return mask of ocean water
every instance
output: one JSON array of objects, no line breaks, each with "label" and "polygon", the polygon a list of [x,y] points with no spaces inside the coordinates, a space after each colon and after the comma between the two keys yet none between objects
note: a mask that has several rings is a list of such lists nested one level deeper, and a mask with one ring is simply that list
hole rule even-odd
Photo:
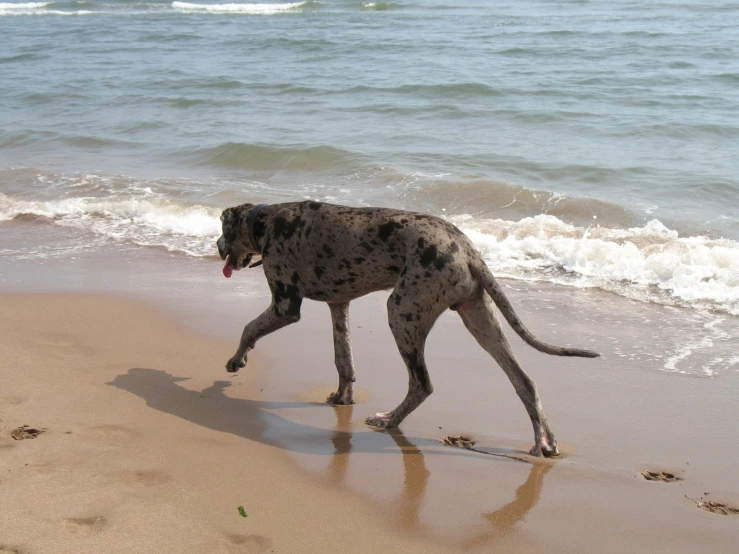
[{"label": "ocean water", "polygon": [[739,8],[739,3],[721,0],[521,0],[511,1],[403,0],[388,2],[333,0],[280,3],[156,2],[117,0],[0,2],[0,233],[31,222],[41,238],[24,243],[0,241],[0,260],[73,259],[81,249],[109,249],[121,244],[167,249],[184,257],[214,257],[221,208],[241,202],[275,202],[309,198],[356,205],[381,205],[429,212],[449,219],[472,237],[496,275],[575,287],[596,287],[639,301],[718,312],[721,317],[739,316]]}]

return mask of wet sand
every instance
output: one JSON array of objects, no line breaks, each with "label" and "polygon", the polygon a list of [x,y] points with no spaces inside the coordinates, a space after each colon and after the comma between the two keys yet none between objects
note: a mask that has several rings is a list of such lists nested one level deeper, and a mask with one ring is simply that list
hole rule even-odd
[{"label": "wet sand", "polygon": [[[241,326],[269,303],[259,271],[219,280],[217,261],[183,266],[175,256],[155,263],[144,254],[117,267],[95,260],[2,269],[3,291],[17,293],[0,296],[0,349],[0,552],[414,552],[697,552],[735,552],[739,518],[698,509],[701,499],[733,506],[739,501],[739,486],[735,477],[739,416],[733,408],[739,377],[732,371],[707,380],[663,371],[643,353],[668,351],[671,328],[690,326],[687,315],[594,292],[513,284],[506,288],[527,324],[545,340],[602,350],[604,360],[559,359],[539,354],[511,337],[515,352],[537,382],[543,404],[564,456],[556,461],[540,461],[524,455],[533,438],[526,413],[502,373],[469,336],[454,313],[445,314],[430,335],[427,356],[436,391],[396,432],[376,431],[362,424],[365,416],[394,407],[403,396],[406,376],[385,321],[383,294],[371,295],[352,305],[352,326],[359,392],[356,406],[332,407],[322,402],[335,383],[329,312],[322,304],[306,302],[302,321],[260,341],[242,372],[230,377],[222,367],[233,351]],[[441,437],[463,435],[475,441],[474,451],[442,444]],[[17,441],[10,433],[24,425],[45,432]],[[646,480],[642,471],[678,474],[680,481]],[[662,316],[659,326],[644,323]],[[634,354],[620,356],[631,344]]]}]

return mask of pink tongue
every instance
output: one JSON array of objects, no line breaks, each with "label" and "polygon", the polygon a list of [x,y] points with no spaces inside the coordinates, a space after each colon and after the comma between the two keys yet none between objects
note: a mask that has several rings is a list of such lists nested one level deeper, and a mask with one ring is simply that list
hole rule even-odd
[{"label": "pink tongue", "polygon": [[226,260],[225,264],[223,268],[223,274],[226,278],[230,278],[232,276],[233,270],[229,265],[230,261],[230,255],[229,255]]}]

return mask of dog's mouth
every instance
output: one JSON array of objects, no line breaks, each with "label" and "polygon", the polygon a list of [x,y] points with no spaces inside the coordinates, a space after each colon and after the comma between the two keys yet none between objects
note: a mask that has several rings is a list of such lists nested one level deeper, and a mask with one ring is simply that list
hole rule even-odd
[{"label": "dog's mouth", "polygon": [[232,254],[228,254],[226,257],[225,263],[223,267],[223,274],[226,278],[230,278],[235,270],[237,271],[248,266],[254,254],[247,254],[244,259],[240,263],[233,258]]}]

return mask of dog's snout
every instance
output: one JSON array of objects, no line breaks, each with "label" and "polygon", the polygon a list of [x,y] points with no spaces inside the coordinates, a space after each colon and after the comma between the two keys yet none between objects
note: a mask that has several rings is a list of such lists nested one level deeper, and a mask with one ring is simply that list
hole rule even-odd
[{"label": "dog's snout", "polygon": [[225,239],[223,235],[221,235],[219,239],[216,242],[220,258],[223,260],[225,260],[227,256],[226,251]]}]

